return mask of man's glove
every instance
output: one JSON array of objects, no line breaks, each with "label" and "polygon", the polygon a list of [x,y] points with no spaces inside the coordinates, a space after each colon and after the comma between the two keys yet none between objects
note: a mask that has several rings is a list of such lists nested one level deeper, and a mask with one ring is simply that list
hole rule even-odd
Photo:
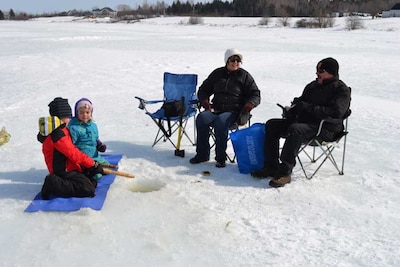
[{"label": "man's glove", "polygon": [[248,102],[248,103],[245,104],[242,109],[242,113],[250,113],[250,112],[254,107],[254,105],[253,104]]},{"label": "man's glove", "polygon": [[97,147],[96,145],[97,151],[101,152],[105,152],[107,148],[106,144],[103,143],[99,140],[97,140]]},{"label": "man's glove", "polygon": [[105,174],[103,168],[99,163],[100,162],[95,161],[94,165],[90,168],[87,171],[87,176],[92,177],[96,175],[96,174],[100,174],[104,175]]},{"label": "man's glove", "polygon": [[298,112],[307,112],[311,113],[313,110],[314,105],[310,103],[302,101],[300,101],[296,103],[296,106],[295,106]]},{"label": "man's glove", "polygon": [[246,124],[250,119],[250,115],[251,116],[249,112],[241,112],[238,117],[236,123],[238,126],[242,126]]},{"label": "man's glove", "polygon": [[294,121],[296,117],[296,115],[294,107],[283,106],[278,103],[277,102],[277,106],[279,106],[282,110],[282,118],[292,121]]},{"label": "man's glove", "polygon": [[202,107],[206,110],[210,110],[211,108],[209,101],[210,100],[203,100],[201,103]]},{"label": "man's glove", "polygon": [[277,106],[281,108],[282,110],[282,116],[283,118],[287,118],[288,112],[288,107],[285,107],[278,103],[277,102]]},{"label": "man's glove", "polygon": [[298,103],[299,101],[300,103],[300,98],[299,97],[295,97],[291,103],[293,105]]}]

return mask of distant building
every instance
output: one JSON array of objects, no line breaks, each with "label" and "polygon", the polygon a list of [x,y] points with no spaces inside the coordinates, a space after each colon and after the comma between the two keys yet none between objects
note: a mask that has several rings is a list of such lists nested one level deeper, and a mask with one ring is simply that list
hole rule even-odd
[{"label": "distant building", "polygon": [[350,13],[346,11],[347,12],[343,11],[339,11],[335,12],[332,12],[330,16],[333,17],[346,17],[350,15]]},{"label": "distant building", "polygon": [[398,3],[394,5],[391,9],[392,10],[387,11],[383,11],[382,14],[382,18],[395,17],[400,17],[400,3]]},{"label": "distant building", "polygon": [[101,9],[96,9],[92,10],[92,15],[96,17],[115,17],[117,13],[117,11],[115,11],[112,9],[108,7],[105,7]]}]

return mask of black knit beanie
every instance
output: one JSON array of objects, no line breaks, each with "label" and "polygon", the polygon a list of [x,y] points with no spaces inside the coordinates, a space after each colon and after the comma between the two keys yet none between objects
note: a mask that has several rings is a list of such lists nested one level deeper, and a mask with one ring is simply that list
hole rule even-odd
[{"label": "black knit beanie", "polygon": [[60,97],[56,97],[53,101],[49,103],[49,111],[51,116],[56,116],[61,119],[64,118],[71,118],[72,116],[72,110],[69,104],[68,103],[68,99],[64,99]]},{"label": "black knit beanie", "polygon": [[337,61],[333,58],[329,57],[322,60],[317,64],[317,69],[322,69],[335,76],[338,76],[339,70],[339,65]]}]

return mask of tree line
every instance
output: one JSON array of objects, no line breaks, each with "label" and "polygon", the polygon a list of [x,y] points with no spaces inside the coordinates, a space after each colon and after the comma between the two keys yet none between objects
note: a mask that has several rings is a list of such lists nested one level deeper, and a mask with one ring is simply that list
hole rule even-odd
[{"label": "tree line", "polygon": [[[361,13],[368,13],[374,16],[384,10],[388,10],[399,0],[238,0],[228,1],[214,0],[208,3],[200,2],[196,3],[192,0],[186,2],[178,0],[174,1],[171,5],[166,5],[164,1],[157,1],[156,4],[151,5],[144,0],[144,3],[136,8],[123,4],[117,6],[118,14],[128,15],[127,14],[151,16],[163,15],[184,16],[238,16],[261,17],[319,17],[328,16],[334,12],[341,14],[354,12]],[[60,16],[73,14],[77,16],[88,15],[91,11],[84,11],[64,12],[48,14],[40,14],[32,15],[24,12],[17,14],[11,9],[6,15],[0,9],[0,20],[7,19],[28,19],[33,17],[46,16]]]},{"label": "tree line", "polygon": [[178,0],[166,9],[166,14],[171,15],[189,15],[191,14],[201,16],[235,16],[280,17],[284,16],[295,17],[310,17],[323,16],[334,12],[345,13],[357,12],[358,13],[367,13],[374,15],[384,10],[388,10],[399,0],[241,0],[225,1],[215,0],[209,3],[198,3],[194,4],[188,1],[184,2]]},{"label": "tree line", "polygon": [[28,14],[24,12],[22,12],[17,14],[12,10],[14,9],[10,9],[8,13],[3,13],[1,9],[0,12],[0,20],[6,20],[4,19],[15,20],[26,20],[30,18]]}]

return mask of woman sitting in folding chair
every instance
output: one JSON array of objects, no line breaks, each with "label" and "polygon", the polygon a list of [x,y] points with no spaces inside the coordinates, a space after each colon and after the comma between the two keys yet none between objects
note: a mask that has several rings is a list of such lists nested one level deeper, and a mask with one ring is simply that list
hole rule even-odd
[{"label": "woman sitting in folding chair", "polygon": [[[243,57],[237,49],[228,49],[225,53],[225,66],[218,68],[212,72],[199,88],[198,94],[198,98],[202,106],[205,110],[198,115],[196,119],[197,137],[196,156],[190,159],[190,163],[195,164],[208,161],[210,157],[210,145],[209,141],[210,135],[210,127],[214,128],[215,140],[216,167],[226,167],[225,163],[227,158],[226,152],[229,128],[236,122],[240,125],[244,125],[248,120],[242,118],[249,118],[250,111],[260,103],[260,92],[252,76],[245,70],[240,67]],[[209,99],[213,94],[212,105]]]},{"label": "woman sitting in folding chair", "polygon": [[[296,163],[296,157],[298,154],[301,144],[311,139],[316,136],[321,120],[329,118],[338,119],[336,123],[325,123],[319,136],[326,141],[333,141],[337,134],[343,131],[343,120],[348,111],[350,106],[351,94],[350,89],[344,82],[340,80],[338,72],[339,68],[338,62],[332,58],[327,58],[320,61],[317,65],[317,79],[308,84],[300,97],[294,99],[291,106],[283,108],[284,118],[280,119],[272,119],[266,122],[266,130],[264,150],[264,168],[250,173],[254,177],[259,178],[274,177],[268,184],[273,187],[281,187],[290,182],[292,170]],[[286,138],[279,158],[279,139],[283,137]]]}]

